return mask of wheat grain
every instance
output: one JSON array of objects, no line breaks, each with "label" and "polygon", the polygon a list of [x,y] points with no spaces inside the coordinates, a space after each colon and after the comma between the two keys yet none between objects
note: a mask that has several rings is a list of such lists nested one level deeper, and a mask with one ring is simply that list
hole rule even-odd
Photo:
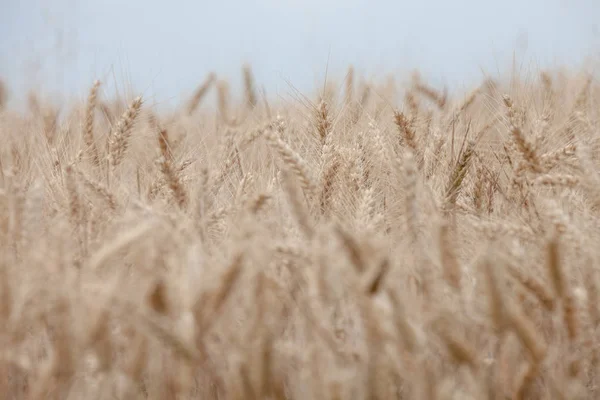
[{"label": "wheat grain", "polygon": [[100,166],[100,156],[94,137],[94,114],[96,106],[97,95],[98,89],[100,85],[100,81],[96,80],[90,90],[87,102],[85,113],[84,138],[87,152],[90,154],[95,165]]}]

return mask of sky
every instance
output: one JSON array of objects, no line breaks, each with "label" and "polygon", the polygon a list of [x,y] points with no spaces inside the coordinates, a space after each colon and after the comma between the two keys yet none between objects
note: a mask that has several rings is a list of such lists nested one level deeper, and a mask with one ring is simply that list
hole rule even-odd
[{"label": "sky", "polygon": [[257,81],[269,94],[283,96],[296,89],[306,94],[322,85],[325,75],[342,78],[350,64],[358,74],[366,77],[401,76],[416,68],[433,83],[464,87],[475,84],[482,79],[484,71],[495,76],[509,67],[515,53],[528,68],[551,68],[555,66],[576,66],[583,61],[600,55],[600,0],[504,0],[500,1],[448,0],[395,1],[385,0],[223,0],[219,1],[145,0],[0,0],[0,75],[15,97],[33,88],[58,96],[85,97],[94,79],[101,79],[105,88],[151,96],[158,103],[175,104],[189,95],[211,70],[229,80],[233,91],[241,87],[241,65],[251,64]]}]

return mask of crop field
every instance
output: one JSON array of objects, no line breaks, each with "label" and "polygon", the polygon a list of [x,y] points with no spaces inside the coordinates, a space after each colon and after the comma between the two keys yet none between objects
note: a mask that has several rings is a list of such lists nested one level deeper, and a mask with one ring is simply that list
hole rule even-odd
[{"label": "crop field", "polygon": [[23,110],[10,106],[9,82],[3,82],[0,99],[0,391],[2,399],[233,399],[494,399],[600,399],[600,221],[600,86],[595,75],[577,70],[550,70],[488,78],[464,93],[436,86],[416,73],[403,82],[382,76],[380,81],[366,80],[351,68],[341,76],[328,78],[311,93],[290,89],[287,98],[263,93],[248,65],[238,75],[243,87],[239,94],[217,73],[210,73],[174,110],[162,111],[138,92],[107,96],[106,82],[90,82],[88,96],[79,102],[59,102],[40,91],[30,92]]}]

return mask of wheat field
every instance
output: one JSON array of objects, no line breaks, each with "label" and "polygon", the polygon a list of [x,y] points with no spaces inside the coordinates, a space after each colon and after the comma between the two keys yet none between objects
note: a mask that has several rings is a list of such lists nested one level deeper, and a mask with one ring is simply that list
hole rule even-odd
[{"label": "wheat field", "polygon": [[4,399],[597,399],[600,395],[599,287],[600,195],[600,86],[592,75],[578,71],[543,71],[526,78],[517,74],[501,79],[486,79],[467,93],[452,92],[428,83],[417,74],[403,84],[363,80],[352,68],[335,82],[331,79],[314,93],[296,93],[292,101],[262,95],[247,65],[240,75],[245,87],[238,97],[218,74],[210,74],[175,111],[161,112],[140,95],[107,98],[102,81],[90,82],[89,97],[78,104],[57,104],[41,93],[31,92],[26,110],[9,109],[6,88],[0,98],[0,341],[0,391]]}]

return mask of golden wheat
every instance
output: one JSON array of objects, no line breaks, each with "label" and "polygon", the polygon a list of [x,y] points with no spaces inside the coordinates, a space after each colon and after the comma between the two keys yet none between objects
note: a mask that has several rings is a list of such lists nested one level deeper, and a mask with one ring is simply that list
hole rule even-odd
[{"label": "golden wheat", "polygon": [[[303,106],[259,98],[250,66],[242,67],[243,93],[239,101],[227,83],[212,72],[180,109],[167,113],[153,109],[140,99],[98,99],[99,81],[95,81],[84,104],[54,104],[41,93],[31,92],[27,111],[12,110],[7,85],[0,86],[0,324],[0,392],[8,399],[180,399],[437,398],[594,399],[599,397],[600,361],[598,289],[600,200],[599,177],[600,87],[590,74],[544,71],[532,83],[488,79],[465,94],[436,88],[415,75],[405,91],[388,82],[364,81],[351,66],[339,94],[331,81],[321,93],[304,95]],[[197,109],[214,85],[217,111]],[[106,148],[97,145],[105,132]]]}]

